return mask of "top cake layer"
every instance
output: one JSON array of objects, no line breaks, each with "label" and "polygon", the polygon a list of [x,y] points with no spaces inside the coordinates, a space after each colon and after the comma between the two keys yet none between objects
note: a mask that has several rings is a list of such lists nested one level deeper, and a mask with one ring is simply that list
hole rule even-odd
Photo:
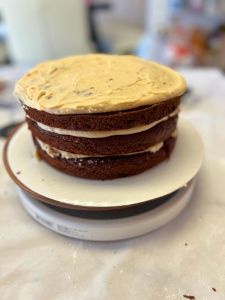
[{"label": "top cake layer", "polygon": [[55,114],[84,114],[120,111],[136,108],[142,106],[150,105],[165,101],[183,94],[186,88],[184,78],[171,69],[156,63],[148,61],[132,56],[102,55],[104,54],[91,54],[89,55],[73,56],[62,59],[41,63],[32,69],[21,78],[16,84],[15,93],[16,97],[26,105],[35,109]]}]

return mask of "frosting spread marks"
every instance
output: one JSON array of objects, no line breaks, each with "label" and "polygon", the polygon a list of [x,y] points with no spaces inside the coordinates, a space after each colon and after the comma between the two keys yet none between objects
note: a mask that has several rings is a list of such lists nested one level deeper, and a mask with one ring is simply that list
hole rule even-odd
[{"label": "frosting spread marks", "polygon": [[171,69],[156,63],[133,56],[125,56],[98,54],[91,54],[87,55],[73,56],[57,60],[44,62],[38,65],[25,74],[17,83],[14,92],[17,98],[21,100],[26,106],[56,114],[97,113],[117,111],[131,109],[145,105],[149,105],[168,100],[183,94],[186,87],[183,77]]}]

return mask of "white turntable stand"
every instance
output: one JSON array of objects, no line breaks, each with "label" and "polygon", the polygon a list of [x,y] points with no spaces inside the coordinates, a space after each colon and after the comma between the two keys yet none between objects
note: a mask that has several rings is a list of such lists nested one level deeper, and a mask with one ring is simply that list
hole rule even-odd
[{"label": "white turntable stand", "polygon": [[[52,230],[64,235],[85,240],[104,241],[117,240],[129,238],[144,234],[162,226],[177,216],[185,207],[190,200],[195,183],[195,178],[201,166],[203,159],[203,147],[200,137],[189,123],[179,120],[177,143],[170,159],[148,171],[136,176],[108,181],[100,181],[81,179],[66,175],[50,167],[43,161],[37,161],[34,155],[35,150],[30,134],[25,124],[18,128],[10,138],[5,148],[4,159],[8,172],[17,185],[20,198],[24,207],[31,216],[40,223]],[[70,210],[87,211],[116,211],[139,205],[165,196],[171,198],[156,208],[134,215],[116,218],[100,219],[85,218],[69,215],[55,210],[43,203]]]}]

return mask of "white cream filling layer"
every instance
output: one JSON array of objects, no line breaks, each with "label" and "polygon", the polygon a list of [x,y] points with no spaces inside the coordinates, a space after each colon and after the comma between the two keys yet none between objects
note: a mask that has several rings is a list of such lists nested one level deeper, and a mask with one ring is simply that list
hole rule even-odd
[{"label": "white cream filling layer", "polygon": [[70,130],[52,127],[46,125],[39,122],[37,122],[37,124],[40,128],[49,132],[56,133],[62,135],[66,135],[79,137],[90,138],[101,138],[120,135],[128,135],[141,132],[146,131],[160,123],[167,120],[171,117],[173,117],[177,115],[179,111],[179,108],[175,110],[167,116],[164,117],[159,120],[158,120],[147,125],[138,126],[133,128],[117,130],[103,131],[86,131]]},{"label": "white cream filling layer", "polygon": [[[65,151],[60,150],[53,147],[36,138],[36,140],[40,146],[42,150],[46,152],[51,158],[60,157],[66,159],[78,159],[82,158],[101,157],[107,157],[105,156],[99,156],[101,155],[95,156],[91,156],[79,154],[76,154]],[[127,154],[121,154],[118,156],[124,156],[122,155],[128,156],[126,155],[131,155],[148,152],[155,153],[160,150],[163,146],[163,144],[165,143],[161,142],[155,145],[148,148],[142,151],[138,152],[131,153]]]}]

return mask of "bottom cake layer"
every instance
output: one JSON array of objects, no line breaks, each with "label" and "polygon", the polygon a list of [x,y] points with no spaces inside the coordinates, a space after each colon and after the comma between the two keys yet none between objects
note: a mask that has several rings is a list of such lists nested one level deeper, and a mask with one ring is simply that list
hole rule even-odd
[{"label": "bottom cake layer", "polygon": [[91,157],[85,158],[71,158],[67,159],[60,157],[52,157],[47,154],[44,150],[42,150],[38,142],[34,139],[37,150],[38,155],[50,165],[55,168],[70,175],[90,179],[98,179],[103,180],[112,179],[129,176],[135,175],[143,172],[155,166],[169,157],[173,149],[175,144],[176,138],[171,137],[163,142],[163,146],[155,153],[149,152],[144,152],[136,154],[131,155],[115,156]]}]

